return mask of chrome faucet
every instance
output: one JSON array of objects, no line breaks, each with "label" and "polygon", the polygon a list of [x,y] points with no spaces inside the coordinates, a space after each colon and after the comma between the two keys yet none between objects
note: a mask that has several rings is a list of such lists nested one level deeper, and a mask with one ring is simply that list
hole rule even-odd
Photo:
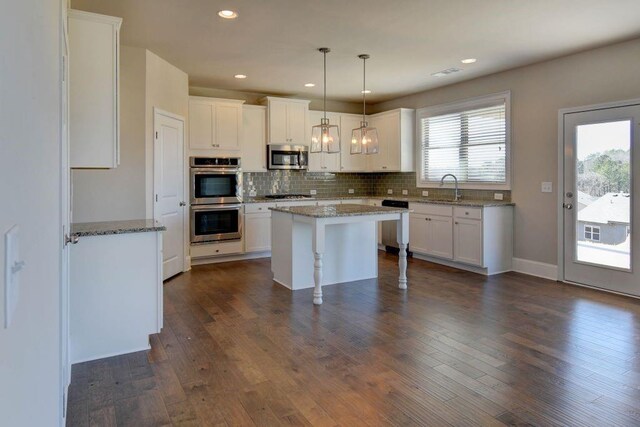
[{"label": "chrome faucet", "polygon": [[455,183],[454,201],[457,201],[462,197],[459,191],[458,186],[458,180],[456,176],[450,173],[444,175],[441,179],[440,186],[443,187],[445,178],[450,176],[454,179]]}]

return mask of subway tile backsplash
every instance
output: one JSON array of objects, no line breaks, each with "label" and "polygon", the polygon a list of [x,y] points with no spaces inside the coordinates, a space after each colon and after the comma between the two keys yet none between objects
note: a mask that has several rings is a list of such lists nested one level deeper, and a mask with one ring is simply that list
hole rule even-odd
[{"label": "subway tile backsplash", "polygon": [[[332,173],[276,170],[267,172],[248,172],[243,174],[243,193],[248,197],[253,190],[258,197],[270,194],[295,193],[310,194],[313,189],[318,197],[347,196],[361,197],[368,196],[388,196],[388,189],[392,190],[392,197],[402,197],[404,189],[409,197],[422,197],[422,190],[429,190],[429,199],[444,199],[453,198],[453,183],[447,183],[444,187],[420,188],[416,186],[416,172],[398,173]],[[468,190],[461,190],[463,199],[474,200],[494,200],[494,193],[502,193],[505,201],[511,201],[511,192],[500,190]],[[350,194],[348,189],[353,189],[354,193]]]}]

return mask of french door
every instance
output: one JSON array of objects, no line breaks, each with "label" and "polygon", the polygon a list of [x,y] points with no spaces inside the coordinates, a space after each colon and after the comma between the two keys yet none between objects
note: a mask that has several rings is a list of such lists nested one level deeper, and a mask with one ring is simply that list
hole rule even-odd
[{"label": "french door", "polygon": [[566,281],[632,295],[640,296],[640,200],[637,193],[640,188],[640,149],[637,145],[640,135],[640,102],[598,107],[562,114],[563,136],[563,159],[562,218],[563,245],[561,277]]}]

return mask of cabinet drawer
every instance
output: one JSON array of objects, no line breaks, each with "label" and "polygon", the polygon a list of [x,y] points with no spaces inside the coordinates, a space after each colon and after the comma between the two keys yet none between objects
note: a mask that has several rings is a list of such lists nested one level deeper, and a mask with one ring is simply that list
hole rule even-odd
[{"label": "cabinet drawer", "polygon": [[452,208],[451,206],[435,204],[421,203],[410,203],[409,208],[413,210],[416,213],[430,215],[448,216],[452,216]]},{"label": "cabinet drawer", "polygon": [[190,254],[192,258],[199,258],[215,256],[243,253],[243,242],[239,240],[236,241],[196,245],[192,245],[190,249]]},{"label": "cabinet drawer", "polygon": [[274,203],[254,203],[252,204],[245,204],[244,206],[244,210],[245,214],[260,213],[268,213],[270,212],[269,208],[274,207],[277,205]]},{"label": "cabinet drawer", "polygon": [[478,220],[482,219],[482,209],[480,208],[458,207],[454,207],[454,217],[459,218],[478,219]]}]

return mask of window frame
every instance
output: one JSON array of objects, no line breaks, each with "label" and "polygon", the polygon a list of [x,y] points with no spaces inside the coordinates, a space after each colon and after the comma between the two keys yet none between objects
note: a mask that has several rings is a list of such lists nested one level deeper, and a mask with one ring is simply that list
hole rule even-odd
[{"label": "window frame", "polygon": [[441,115],[452,114],[494,105],[499,102],[503,101],[505,105],[505,183],[496,183],[460,182],[458,186],[462,189],[495,190],[511,191],[511,185],[511,91],[506,91],[428,107],[421,108],[416,111],[416,186],[420,188],[440,188],[440,181],[421,180],[424,170],[423,170],[422,129],[422,119]]},{"label": "window frame", "polygon": [[[584,228],[584,236],[585,240],[596,242],[600,242],[601,240],[601,227],[599,226],[589,225],[585,225]],[[594,233],[595,235],[597,230],[598,239],[594,239]],[[587,237],[587,233],[589,233],[590,237]],[[589,229],[589,231],[586,230]]]}]

